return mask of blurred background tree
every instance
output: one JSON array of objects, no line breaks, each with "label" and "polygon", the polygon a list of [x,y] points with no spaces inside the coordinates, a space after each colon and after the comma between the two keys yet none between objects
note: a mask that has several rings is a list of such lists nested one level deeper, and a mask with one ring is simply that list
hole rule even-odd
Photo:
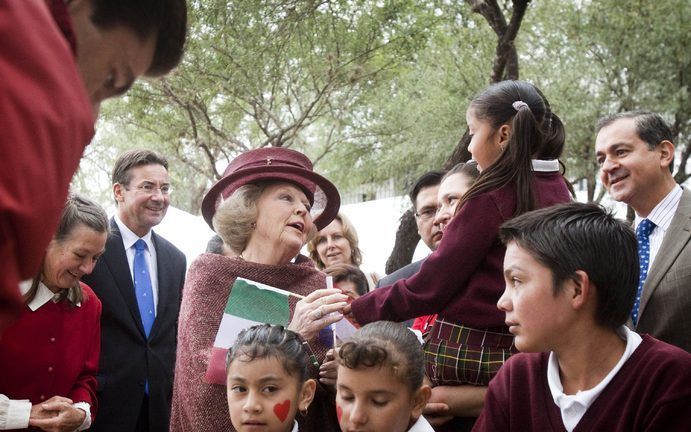
[{"label": "blurred background tree", "polygon": [[[604,192],[598,186],[593,152],[596,120],[607,113],[640,108],[661,112],[673,127],[678,153],[675,175],[679,183],[689,179],[691,109],[689,93],[691,1],[685,0],[650,1],[584,0],[396,0],[247,0],[243,1],[190,0],[190,36],[184,63],[165,79],[139,83],[127,97],[104,104],[97,137],[88,148],[74,186],[105,203],[110,202],[110,168],[118,153],[127,148],[146,147],[165,153],[172,162],[173,204],[197,215],[204,192],[234,156],[247,149],[270,145],[292,147],[305,152],[315,161],[316,169],[334,181],[342,192],[360,185],[391,180],[402,194],[422,172],[468,159],[465,112],[472,96],[494,81],[509,78],[528,80],[541,88],[567,127],[567,146],[563,158],[569,179],[585,192],[588,200],[599,200]],[[408,262],[417,239],[414,233],[397,244],[386,270],[390,271]],[[402,231],[410,233],[411,217],[406,216]]]}]

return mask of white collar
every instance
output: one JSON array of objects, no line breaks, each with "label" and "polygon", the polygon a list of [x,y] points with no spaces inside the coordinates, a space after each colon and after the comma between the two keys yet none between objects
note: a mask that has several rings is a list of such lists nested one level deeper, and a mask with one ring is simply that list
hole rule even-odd
[{"label": "white collar", "polygon": [[[32,300],[26,305],[33,311],[35,311],[50,301],[57,302],[60,298],[60,293],[53,293],[43,282],[39,282],[36,294]],[[20,291],[22,295],[26,295],[30,289],[33,282],[33,280],[24,280],[20,285]],[[78,302],[74,306],[80,307],[82,303]]]},{"label": "white collar", "polygon": [[292,432],[299,432],[298,425],[298,424],[297,420],[294,420],[294,425],[291,431]]},{"label": "white collar", "polygon": [[[116,213],[114,217],[115,222],[118,227],[122,238],[125,250],[131,249],[135,242],[140,239],[140,237],[127,227],[122,221]],[[154,247],[152,239],[152,230],[149,230],[141,239],[146,243],[149,251],[151,251]]]},{"label": "white collar", "polygon": [[434,432],[434,429],[432,427],[425,418],[421,415],[413,425],[408,431],[409,432]]},{"label": "white collar", "polygon": [[560,409],[565,428],[570,432],[574,429],[587,410],[619,371],[640,344],[642,340],[641,336],[627,328],[626,326],[621,326],[617,332],[622,339],[626,341],[626,345],[624,353],[612,370],[607,374],[603,380],[591,389],[584,390],[580,390],[574,395],[567,395],[563,393],[563,386],[561,382],[558,361],[557,357],[554,352],[550,352],[547,371],[548,385],[553,399],[555,403]]},{"label": "white collar", "polygon": [[532,170],[536,172],[557,172],[560,170],[559,159],[546,160],[536,159],[532,159]]}]

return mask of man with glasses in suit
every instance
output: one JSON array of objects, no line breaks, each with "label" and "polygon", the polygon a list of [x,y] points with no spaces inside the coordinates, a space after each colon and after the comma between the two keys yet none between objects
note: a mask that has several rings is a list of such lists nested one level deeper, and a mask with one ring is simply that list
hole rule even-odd
[{"label": "man with glasses in suit", "polygon": [[151,229],[163,220],[169,205],[171,189],[168,173],[168,162],[162,156],[147,150],[132,150],[121,155],[115,163],[112,179],[117,212],[111,221],[111,232],[103,255],[90,276],[83,279],[93,289],[103,303],[100,367],[98,378],[99,411],[91,431],[168,431],[177,338],[177,322],[186,268],[186,259],[182,252]]}]

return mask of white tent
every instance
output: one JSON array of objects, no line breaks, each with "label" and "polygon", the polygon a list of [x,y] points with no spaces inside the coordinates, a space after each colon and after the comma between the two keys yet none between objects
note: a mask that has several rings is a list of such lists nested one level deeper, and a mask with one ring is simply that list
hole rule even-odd
[{"label": "white tent", "polygon": [[[359,237],[360,247],[363,252],[363,268],[383,275],[386,261],[393,247],[400,217],[407,208],[409,204],[407,197],[390,198],[342,206],[341,210],[351,221],[356,228]],[[196,216],[174,207],[170,206],[164,219],[154,230],[179,248],[187,257],[188,266],[199,254],[205,251],[207,242],[214,234],[200,215]],[[421,243],[416,252],[416,259],[424,256],[430,251]]]},{"label": "white tent", "polygon": [[[357,230],[360,248],[363,253],[363,261],[362,268],[367,271],[373,271],[383,276],[386,262],[395,242],[395,236],[401,215],[409,208],[410,204],[408,197],[401,196],[364,202],[342,206],[341,210],[350,220]],[[195,216],[170,205],[165,219],[154,230],[170,241],[186,254],[188,265],[201,253],[205,251],[207,243],[214,233],[208,226],[201,216]],[[618,218],[626,218],[626,205],[614,202],[606,196],[602,204],[614,209]],[[415,252],[413,260],[421,259],[430,252],[424,243],[420,242]],[[579,202],[584,200],[583,193],[579,193]]]}]

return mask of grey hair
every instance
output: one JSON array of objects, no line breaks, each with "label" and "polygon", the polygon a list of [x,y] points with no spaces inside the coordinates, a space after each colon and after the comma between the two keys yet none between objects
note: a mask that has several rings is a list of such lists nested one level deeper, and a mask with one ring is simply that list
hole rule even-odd
[{"label": "grey hair", "polygon": [[232,195],[222,202],[218,207],[212,221],[214,229],[228,247],[239,255],[246,247],[257,220],[258,212],[256,205],[258,198],[271,182],[262,182],[260,183],[243,185],[233,192]]},{"label": "grey hair", "polygon": [[[60,243],[66,240],[77,225],[84,225],[98,233],[109,233],[109,225],[107,215],[105,211],[98,203],[78,194],[70,194],[66,200],[56,232],[53,239]],[[67,297],[71,304],[76,304],[84,301],[84,295],[78,281],[75,286],[67,290],[63,290],[60,299]],[[35,297],[43,270],[43,263],[39,272],[32,282],[31,287],[25,296],[25,302],[28,303]]]},{"label": "grey hair", "polygon": [[[251,235],[256,226],[258,215],[256,204],[259,198],[266,188],[273,185],[285,183],[293,184],[283,180],[269,180],[241,186],[232,193],[230,197],[223,201],[218,207],[212,221],[214,229],[228,247],[237,254],[241,254],[248,244]],[[311,240],[317,232],[314,226],[307,236],[307,241]]]}]

